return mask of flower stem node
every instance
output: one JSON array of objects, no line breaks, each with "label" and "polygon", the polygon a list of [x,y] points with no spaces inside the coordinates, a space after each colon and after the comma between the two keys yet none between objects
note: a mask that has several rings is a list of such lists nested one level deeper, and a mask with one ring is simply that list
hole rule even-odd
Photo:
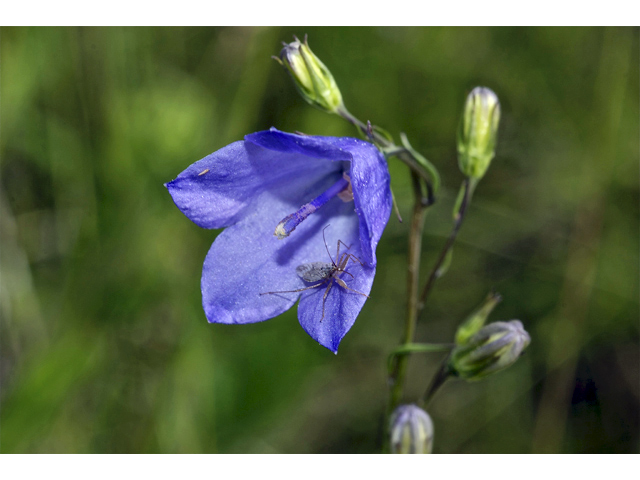
[{"label": "flower stem node", "polygon": [[433,422],[428,414],[423,410],[415,405],[400,405],[393,413],[390,420],[390,440],[391,452],[395,454],[427,454],[431,453],[433,444],[434,432]]},{"label": "flower stem node", "polygon": [[343,103],[340,91],[331,73],[318,57],[309,48],[306,36],[303,44],[296,36],[295,41],[284,45],[279,57],[273,57],[288,71],[301,95],[309,104],[331,113],[337,113]]},{"label": "flower stem node", "polygon": [[475,87],[467,97],[458,133],[457,144],[459,168],[469,178],[479,179],[483,177],[495,154],[498,128],[500,117],[500,104],[497,96],[491,89],[484,87]]},{"label": "flower stem node", "polygon": [[508,367],[516,361],[530,342],[530,337],[519,320],[512,320],[507,322],[493,322],[481,328],[463,344],[458,346],[453,350],[449,363],[451,373],[468,380],[477,380]]}]

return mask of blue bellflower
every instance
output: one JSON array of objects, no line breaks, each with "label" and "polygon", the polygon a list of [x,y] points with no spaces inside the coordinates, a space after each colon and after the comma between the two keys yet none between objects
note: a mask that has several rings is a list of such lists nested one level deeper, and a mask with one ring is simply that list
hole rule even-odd
[{"label": "blue bellflower", "polygon": [[[386,161],[374,145],[358,139],[299,135],[272,130],[254,133],[211,154],[190,166],[166,186],[178,208],[198,226],[211,229],[226,228],[215,240],[205,259],[201,284],[204,310],[209,323],[243,324],[263,321],[275,317],[292,307],[299,298],[298,316],[301,326],[315,340],[336,354],[341,340],[354,323],[371,289],[376,269],[376,248],[391,211],[390,181]],[[348,260],[343,272],[333,270],[339,263],[338,244],[341,259]],[[305,281],[300,274],[310,272],[317,280]]]}]

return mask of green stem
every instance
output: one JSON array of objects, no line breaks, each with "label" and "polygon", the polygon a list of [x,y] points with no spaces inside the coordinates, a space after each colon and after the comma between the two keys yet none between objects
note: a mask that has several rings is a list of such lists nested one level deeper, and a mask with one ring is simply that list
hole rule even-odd
[{"label": "green stem", "polygon": [[[416,173],[412,171],[411,176],[413,182],[415,201],[411,221],[409,240],[408,274],[407,287],[408,294],[407,305],[407,314],[405,322],[402,344],[409,344],[413,343],[418,315],[419,271],[422,235],[424,220],[425,205],[419,178]],[[408,356],[404,355],[395,358],[395,365],[390,368],[389,382],[390,386],[389,397],[384,423],[384,440],[383,451],[389,451],[389,425],[390,417],[402,398],[405,377],[407,368]]]},{"label": "green stem", "polygon": [[433,397],[437,391],[451,376],[451,371],[449,367],[449,363],[450,355],[448,355],[441,363],[440,367],[423,395],[418,403],[419,407],[426,407],[429,402]]},{"label": "green stem", "polygon": [[456,345],[452,344],[439,344],[417,343],[409,343],[407,344],[403,344],[389,354],[388,361],[389,374],[391,374],[394,367],[394,361],[396,357],[414,354],[415,353],[420,353],[449,352]]},{"label": "green stem", "polygon": [[439,271],[454,243],[461,227],[476,184],[477,180],[471,178],[467,178],[463,181],[464,193],[460,206],[456,214],[453,228],[431,272],[420,297],[418,308],[420,314],[424,308],[427,299],[439,275]]},{"label": "green stem", "polygon": [[[412,173],[415,201],[411,221],[411,225],[409,237],[409,248],[407,289],[408,293],[407,306],[407,314],[405,322],[402,344],[409,344],[413,343],[419,310],[418,306],[419,294],[419,271],[422,235],[424,222],[425,205],[419,179],[416,174]],[[389,380],[391,386],[387,412],[387,419],[400,401],[402,396],[408,361],[407,354],[396,358],[395,364]]]}]

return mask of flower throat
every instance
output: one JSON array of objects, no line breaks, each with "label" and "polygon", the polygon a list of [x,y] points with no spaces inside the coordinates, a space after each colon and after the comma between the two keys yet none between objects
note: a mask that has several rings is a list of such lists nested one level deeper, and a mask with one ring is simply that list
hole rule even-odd
[{"label": "flower throat", "polygon": [[283,239],[289,236],[301,222],[328,202],[332,198],[337,196],[345,203],[353,200],[353,195],[350,177],[344,172],[343,177],[321,194],[310,202],[302,206],[295,212],[289,215],[279,222],[275,230],[274,235],[279,239]]}]

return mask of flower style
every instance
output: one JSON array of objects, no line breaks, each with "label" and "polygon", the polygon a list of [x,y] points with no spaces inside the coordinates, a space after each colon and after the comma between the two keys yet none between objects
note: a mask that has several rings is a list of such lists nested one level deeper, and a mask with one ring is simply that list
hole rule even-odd
[{"label": "flower style", "polygon": [[[212,245],[204,263],[201,285],[205,315],[210,323],[239,324],[259,322],[272,318],[291,308],[299,297],[298,318],[303,329],[319,343],[335,353],[341,340],[353,324],[371,289],[376,269],[376,247],[390,215],[391,206],[390,179],[385,159],[372,144],[353,138],[324,137],[289,134],[273,129],[252,134],[211,154],[190,166],[166,186],[179,209],[192,221],[202,228],[225,228]],[[346,267],[344,273],[334,272],[343,284],[332,278],[317,284],[303,280],[296,271],[302,265],[319,262],[337,265],[337,241],[344,242],[340,246],[340,256],[347,252],[355,257]]]}]

